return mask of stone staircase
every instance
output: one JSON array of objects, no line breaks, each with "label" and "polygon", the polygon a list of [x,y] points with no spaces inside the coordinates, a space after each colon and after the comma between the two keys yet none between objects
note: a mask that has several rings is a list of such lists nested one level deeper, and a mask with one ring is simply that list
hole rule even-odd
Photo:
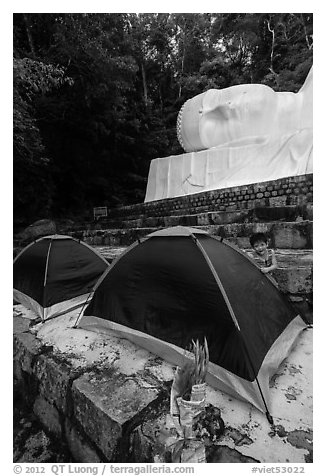
[{"label": "stone staircase", "polygon": [[312,303],[313,231],[312,174],[296,177],[290,177],[273,181],[201,193],[153,202],[132,205],[109,210],[107,218],[95,222],[91,222],[62,231],[82,240],[98,249],[110,262],[133,242],[160,228],[182,225],[200,228],[215,236],[222,237],[247,252],[250,257],[254,258],[248,238],[255,232],[264,232],[270,237],[270,247],[275,249],[279,267],[273,274],[278,282],[281,290],[286,293],[301,313],[305,314],[310,321],[312,317],[311,307]]}]

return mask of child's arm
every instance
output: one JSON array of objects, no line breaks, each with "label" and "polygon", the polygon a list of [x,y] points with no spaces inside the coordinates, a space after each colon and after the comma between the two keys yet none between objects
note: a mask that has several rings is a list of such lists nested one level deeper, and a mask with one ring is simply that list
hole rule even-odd
[{"label": "child's arm", "polygon": [[270,266],[261,268],[261,271],[265,274],[270,272],[276,269],[277,269],[278,266],[274,250],[271,250],[271,252],[272,264]]}]

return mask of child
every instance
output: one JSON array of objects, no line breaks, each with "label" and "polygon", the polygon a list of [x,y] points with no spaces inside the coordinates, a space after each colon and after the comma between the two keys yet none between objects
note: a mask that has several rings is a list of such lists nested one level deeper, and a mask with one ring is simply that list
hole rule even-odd
[{"label": "child", "polygon": [[268,249],[268,239],[264,233],[254,233],[250,238],[250,243],[254,250],[257,255],[261,260],[262,265],[261,270],[264,274],[269,273],[277,268],[277,262],[274,250]]},{"label": "child", "polygon": [[[264,233],[254,233],[250,238],[250,243],[254,250],[257,255],[260,258],[262,267],[261,266],[261,270],[264,274],[269,273],[277,268],[277,262],[274,250],[268,249],[267,245],[268,243],[268,239]],[[287,292],[279,288],[278,284],[274,278],[270,277],[270,278],[278,289],[287,296],[288,301],[301,316],[308,327],[312,327],[312,302],[310,302],[306,299],[305,307],[297,305],[291,301],[289,297]]]}]

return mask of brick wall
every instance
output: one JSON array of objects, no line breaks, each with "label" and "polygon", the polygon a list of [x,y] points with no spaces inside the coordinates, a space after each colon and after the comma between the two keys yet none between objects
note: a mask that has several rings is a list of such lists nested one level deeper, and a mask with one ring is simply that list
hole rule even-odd
[{"label": "brick wall", "polygon": [[288,177],[271,181],[204,192],[196,194],[121,207],[109,210],[108,214],[108,218],[124,218],[144,215],[154,217],[173,215],[191,214],[212,211],[232,211],[244,209],[249,209],[257,207],[275,207],[289,205],[301,206],[313,202],[313,178],[311,174],[293,177]]}]

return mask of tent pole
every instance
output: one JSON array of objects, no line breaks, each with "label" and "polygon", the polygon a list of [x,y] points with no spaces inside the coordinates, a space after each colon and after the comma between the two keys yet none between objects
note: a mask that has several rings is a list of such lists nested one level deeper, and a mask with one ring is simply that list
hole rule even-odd
[{"label": "tent pole", "polygon": [[77,318],[75,324],[71,327],[76,329],[79,322],[79,321],[82,316],[82,312],[87,304],[92,293],[94,293],[99,286],[107,275],[113,268],[122,257],[132,249],[140,244],[144,241],[146,241],[146,238],[141,241],[138,237],[136,241],[131,245],[119,256],[115,259],[115,260],[102,275],[94,286],[83,306]]},{"label": "tent pole", "polygon": [[92,293],[94,293],[94,289],[92,289],[92,290],[89,294],[80,311],[74,325],[71,327],[74,329],[76,329],[81,317],[84,310],[86,306],[87,305],[89,300]]},{"label": "tent pole", "polygon": [[198,247],[206,261],[212,273],[220,291],[222,294],[225,300],[225,302],[229,311],[234,324],[236,328],[240,331],[240,327],[233,310],[230,302],[221,281],[210,259],[202,245],[198,239],[193,235],[191,235],[197,247]]},{"label": "tent pole", "polygon": [[52,236],[51,238],[47,254],[46,263],[44,280],[43,287],[43,313],[42,320],[44,323],[45,319],[45,305],[46,287],[47,279],[49,260],[50,252],[52,244]]},{"label": "tent pole", "polygon": [[270,413],[265,399],[259,382],[257,377],[255,374],[255,370],[251,360],[249,352],[243,336],[240,333],[240,336],[244,345],[244,349],[247,355],[248,360],[252,370],[255,376],[255,380],[257,384],[260,393],[266,410],[265,414],[268,421],[271,425],[274,425],[273,417]]},{"label": "tent pole", "polygon": [[[202,245],[195,235],[191,235],[195,243],[202,253],[211,270],[214,277],[224,298],[235,326],[240,333],[240,336],[242,339],[249,363],[254,374],[255,375],[255,371],[245,342],[241,333],[240,327],[237,320],[229,300],[223,286],[217,273],[210,259]],[[266,414],[267,419],[272,426],[273,424],[273,419],[269,411],[261,388],[258,380],[256,376],[254,376],[266,410],[265,414]]]}]

